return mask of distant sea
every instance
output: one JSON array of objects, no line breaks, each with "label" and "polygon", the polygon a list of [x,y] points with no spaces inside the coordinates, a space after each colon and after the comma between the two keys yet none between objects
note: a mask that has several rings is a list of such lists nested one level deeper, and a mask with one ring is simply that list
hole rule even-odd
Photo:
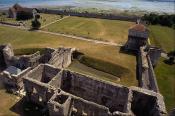
[{"label": "distant sea", "polygon": [[25,6],[32,7],[47,7],[66,6],[71,6],[87,8],[99,8],[107,10],[110,9],[128,10],[137,11],[157,12],[162,13],[175,13],[175,0],[0,0],[0,9],[6,9],[13,5],[13,4],[18,3]]}]

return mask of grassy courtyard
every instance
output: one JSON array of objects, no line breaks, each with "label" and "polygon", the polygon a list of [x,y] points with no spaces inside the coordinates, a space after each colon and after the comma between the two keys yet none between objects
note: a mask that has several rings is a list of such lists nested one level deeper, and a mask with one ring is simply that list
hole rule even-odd
[{"label": "grassy courtyard", "polygon": [[[128,73],[122,77],[121,76],[122,84],[123,84],[127,86],[137,85],[137,82],[135,77],[135,73],[136,69],[135,70],[136,61],[135,56],[124,54],[119,52],[120,50],[120,48],[119,47],[103,45],[84,41],[67,38],[60,36],[58,36],[47,34],[36,32],[27,31],[23,30],[15,30],[12,28],[1,26],[0,27],[0,44],[7,43],[11,43],[15,49],[28,48],[37,48],[50,47],[54,47],[56,48],[60,46],[70,47],[74,47],[78,49],[81,52],[88,56],[90,56],[94,58],[114,64],[118,65],[129,70],[129,73]],[[118,71],[114,69],[113,71],[117,72]],[[116,83],[121,83],[117,81]]]},{"label": "grassy courtyard", "polygon": [[63,20],[48,26],[43,29],[49,31],[53,32],[57,32],[79,36],[87,37],[87,38],[100,40],[112,42],[120,43],[124,44],[126,42],[128,34],[128,30],[134,23],[132,22],[115,20],[111,20],[101,19],[91,18],[75,17],[71,16]]}]

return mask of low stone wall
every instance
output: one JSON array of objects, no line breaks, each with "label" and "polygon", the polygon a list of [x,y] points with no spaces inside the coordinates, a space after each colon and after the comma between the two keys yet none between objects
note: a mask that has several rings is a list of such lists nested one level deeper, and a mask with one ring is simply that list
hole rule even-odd
[{"label": "low stone wall", "polygon": [[131,21],[136,22],[138,18],[141,18],[137,16],[133,16],[119,15],[110,14],[94,13],[82,12],[78,12],[67,10],[54,10],[41,8],[40,10],[39,8],[39,12],[43,13],[54,14],[65,15],[76,16],[81,17],[94,18],[107,19],[114,20],[118,20]]}]

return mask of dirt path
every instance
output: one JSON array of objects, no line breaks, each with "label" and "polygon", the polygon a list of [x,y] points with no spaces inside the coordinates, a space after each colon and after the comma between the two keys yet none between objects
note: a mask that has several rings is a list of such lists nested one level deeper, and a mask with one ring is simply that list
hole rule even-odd
[{"label": "dirt path", "polygon": [[40,29],[44,28],[50,25],[63,20],[69,17],[70,16],[66,16],[62,18],[52,22],[47,24],[40,27]]},{"label": "dirt path", "polygon": [[102,22],[100,22],[97,20],[95,20],[95,21],[99,27],[100,31],[98,34],[98,36],[102,37],[103,36],[107,33],[106,32],[104,25],[103,26]]},{"label": "dirt path", "polygon": [[[108,42],[97,40],[90,39],[83,37],[76,36],[72,35],[59,33],[51,32],[40,30],[36,30],[36,32],[49,34],[59,36],[67,37],[69,39],[70,38],[79,40],[86,41],[98,44],[101,44],[114,46],[121,47],[122,45],[123,44],[119,44],[112,42]],[[25,30],[29,30],[29,28],[22,27],[18,26],[20,27],[8,25],[0,24],[1,27],[1,25],[4,26],[11,27],[20,29]]]}]

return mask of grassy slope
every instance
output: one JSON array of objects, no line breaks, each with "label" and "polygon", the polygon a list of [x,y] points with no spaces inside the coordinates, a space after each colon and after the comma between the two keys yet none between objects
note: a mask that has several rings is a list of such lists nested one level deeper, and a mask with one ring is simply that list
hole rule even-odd
[{"label": "grassy slope", "polygon": [[98,79],[106,80],[109,81],[119,83],[123,83],[118,81],[120,81],[119,78],[113,75],[103,72],[87,66],[83,64],[76,60],[74,61],[73,61],[69,67],[66,69],[68,69],[78,72],[89,75]]},{"label": "grassy slope", "polygon": [[17,100],[15,95],[9,94],[4,91],[6,90],[0,90],[0,101],[1,105],[0,106],[0,116],[16,116],[18,115],[10,110],[9,109],[13,107],[13,104],[14,106],[17,101],[15,100]]},{"label": "grassy slope", "polygon": [[[79,50],[89,56],[93,56],[93,57],[101,60],[108,61],[111,63],[113,63],[129,69],[130,70],[130,74],[123,79],[125,79],[130,81],[130,85],[136,85],[137,82],[135,78],[135,67],[136,63],[135,58],[136,57],[125,54],[119,53],[119,48],[118,48],[111,46],[106,46],[92,43],[84,41],[68,38],[46,34],[36,32],[32,32],[21,30],[15,30],[12,28],[0,26],[0,44],[5,43],[11,43],[14,47],[15,49],[24,48],[29,48],[48,47],[57,47],[61,46],[74,47],[78,48]],[[128,83],[125,84],[128,85]]]},{"label": "grassy slope", "polygon": [[155,73],[156,73],[157,80],[159,87],[161,93],[163,94],[165,101],[166,106],[168,111],[174,107],[175,107],[175,73],[174,68],[175,70],[175,65],[168,65],[163,62],[163,60],[162,58],[159,62],[159,63],[155,69]]},{"label": "grassy slope", "polygon": [[175,50],[175,30],[172,29],[172,28],[160,26],[156,25],[157,26],[153,25],[155,26],[149,26],[150,32],[150,37],[152,46],[153,45],[160,46],[158,47],[164,48],[162,49],[168,52],[174,50]]},{"label": "grassy slope", "polygon": [[114,42],[121,43],[125,43],[127,39],[128,32],[128,28],[134,24],[133,22],[121,21],[117,20],[113,20],[99,19],[92,18],[74,17],[70,17],[66,19],[64,19],[64,20],[51,25],[43,29],[46,30],[54,32],[59,32],[71,34],[80,36],[89,37],[89,38],[101,40]]},{"label": "grassy slope", "polygon": [[[163,95],[165,99],[165,103],[168,111],[174,107],[175,105],[175,73],[174,68],[175,70],[175,65],[171,66],[172,65],[168,65],[163,62],[163,60],[162,58],[159,62],[159,63],[155,69],[156,76],[160,91]],[[155,25],[157,26],[149,26],[150,31],[151,35],[150,34],[151,44],[157,46],[158,46],[162,48],[167,52],[169,52],[175,49],[175,30],[174,30],[171,28],[161,26]]]}]

